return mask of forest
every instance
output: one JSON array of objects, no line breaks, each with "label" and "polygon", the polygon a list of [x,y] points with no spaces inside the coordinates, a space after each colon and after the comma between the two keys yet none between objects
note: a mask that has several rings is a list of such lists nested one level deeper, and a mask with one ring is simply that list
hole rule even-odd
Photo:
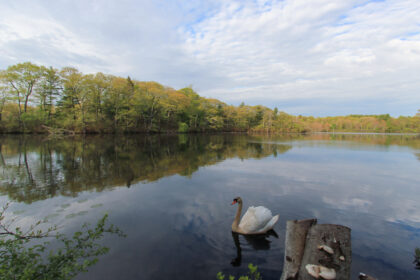
[{"label": "forest", "polygon": [[0,71],[0,133],[78,133],[82,134],[93,133],[176,133],[199,132],[230,132],[275,133],[338,132],[420,133],[420,109],[415,116],[392,117],[388,114],[378,115],[353,115],[328,117],[296,116],[288,114],[276,108],[272,109],[264,106],[250,106],[243,103],[238,106],[230,105],[215,99],[201,97],[190,86],[177,90],[152,81],[142,81],[100,73],[92,74],[84,74],[74,67],[66,67],[59,69],[37,65],[29,62],[12,65]]}]

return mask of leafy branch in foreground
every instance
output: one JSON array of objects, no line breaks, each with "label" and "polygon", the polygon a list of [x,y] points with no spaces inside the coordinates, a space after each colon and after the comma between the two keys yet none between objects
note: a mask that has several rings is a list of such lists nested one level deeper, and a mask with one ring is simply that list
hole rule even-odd
[{"label": "leafy branch in foreground", "polygon": [[[71,238],[57,232],[55,227],[48,228],[46,231],[36,230],[36,227],[43,222],[38,222],[27,231],[23,233],[20,228],[10,229],[11,223],[4,223],[4,215],[8,205],[6,205],[0,213],[0,259],[2,260],[0,264],[0,279],[71,279],[79,273],[84,272],[98,261],[98,256],[106,254],[110,249],[98,243],[103,237],[105,233],[116,234],[119,236],[125,236],[120,229],[112,225],[107,225],[107,221],[108,215],[106,214],[99,220],[93,229],[87,224],[83,225],[81,231],[75,232]],[[60,248],[54,251],[47,252],[47,247],[50,242],[33,242],[34,239],[41,239],[48,237],[55,237],[60,244]]]},{"label": "leafy branch in foreground", "polygon": [[12,224],[15,222],[15,219],[11,219],[8,223],[4,222],[5,214],[10,204],[8,202],[0,211],[0,238],[9,237],[19,240],[25,240],[29,241],[31,239],[36,239],[48,237],[52,237],[54,232],[57,230],[57,226],[53,226],[44,231],[40,230],[37,230],[37,228],[43,221],[39,221],[32,225],[24,233],[19,226],[12,230],[10,229]]},{"label": "leafy branch in foreground", "polygon": [[420,270],[420,248],[415,248],[414,260],[413,262],[415,265],[415,269],[416,269]]},{"label": "leafy branch in foreground", "polygon": [[[262,278],[259,272],[258,271],[258,267],[253,265],[251,262],[248,266],[249,270],[248,275],[242,276],[240,276],[238,280],[262,280]],[[221,272],[218,272],[217,275],[217,280],[224,280],[226,276]],[[228,279],[225,280],[235,280],[235,277],[231,275],[229,275]]]}]

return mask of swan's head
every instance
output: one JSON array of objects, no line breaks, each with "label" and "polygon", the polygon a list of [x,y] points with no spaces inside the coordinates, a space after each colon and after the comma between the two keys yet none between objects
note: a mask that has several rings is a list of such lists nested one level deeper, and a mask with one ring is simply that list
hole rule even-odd
[{"label": "swan's head", "polygon": [[232,204],[230,205],[233,205],[237,203],[242,204],[242,199],[240,197],[236,197],[235,199],[234,197]]}]

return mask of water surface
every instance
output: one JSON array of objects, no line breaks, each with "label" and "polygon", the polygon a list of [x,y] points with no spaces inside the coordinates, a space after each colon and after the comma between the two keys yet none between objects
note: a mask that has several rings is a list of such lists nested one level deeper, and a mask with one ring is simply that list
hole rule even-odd
[{"label": "water surface", "polygon": [[[85,222],[95,223],[104,213],[109,213],[111,222],[119,227],[127,234],[127,238],[109,237],[103,241],[112,249],[87,273],[80,274],[76,279],[213,279],[218,271],[234,275],[244,274],[250,261],[259,266],[264,279],[279,279],[282,270],[286,220],[316,218],[322,223],[342,224],[352,229],[353,260],[352,269],[353,278],[362,271],[382,279],[420,279],[420,271],[414,269],[413,258],[415,248],[420,246],[420,138],[412,135],[397,135],[323,134],[303,136],[256,136],[224,134],[220,135],[130,136],[96,136],[54,139],[38,136],[4,136],[0,138],[0,204],[13,201],[9,213],[19,218],[18,222],[24,226],[43,218],[61,226],[61,231],[69,234],[79,228]],[[278,236],[254,239],[231,235],[230,227],[236,208],[230,205],[231,199],[239,195],[243,198],[245,206],[264,205],[281,217],[275,229]]]}]

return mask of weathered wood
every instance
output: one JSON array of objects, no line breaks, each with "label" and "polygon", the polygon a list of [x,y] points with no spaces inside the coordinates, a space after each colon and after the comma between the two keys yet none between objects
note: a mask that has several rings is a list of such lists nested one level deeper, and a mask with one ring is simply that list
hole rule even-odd
[{"label": "weathered wood", "polygon": [[[297,279],[302,280],[313,280],[314,278],[307,273],[306,266],[308,264],[321,265],[328,268],[333,268],[336,273],[336,279],[345,280],[350,280],[351,250],[351,234],[350,236],[351,229],[345,226],[329,224],[318,224],[311,227],[308,232],[306,239],[304,252]],[[330,254],[325,251],[318,248],[321,245],[326,245],[334,250],[334,254]],[[344,259],[340,260],[340,257],[344,257]]]},{"label": "weathered wood", "polygon": [[[334,268],[336,275],[335,279],[346,280],[350,280],[351,254],[351,232],[350,228],[339,225],[326,224],[318,225],[316,219],[308,219],[310,220],[290,221],[287,222],[286,230],[285,253],[284,265],[281,280],[312,280],[315,278],[307,272],[306,266],[309,265],[323,266],[327,268]],[[329,246],[320,248],[321,246]],[[320,276],[319,279],[324,279]]]},{"label": "weathered wood", "polygon": [[307,233],[310,228],[317,223],[317,219],[310,219],[306,220],[299,220],[287,221],[286,228],[285,248],[284,263],[282,275],[280,279],[282,280],[291,279],[296,279],[297,274],[299,270],[304,252]]}]

